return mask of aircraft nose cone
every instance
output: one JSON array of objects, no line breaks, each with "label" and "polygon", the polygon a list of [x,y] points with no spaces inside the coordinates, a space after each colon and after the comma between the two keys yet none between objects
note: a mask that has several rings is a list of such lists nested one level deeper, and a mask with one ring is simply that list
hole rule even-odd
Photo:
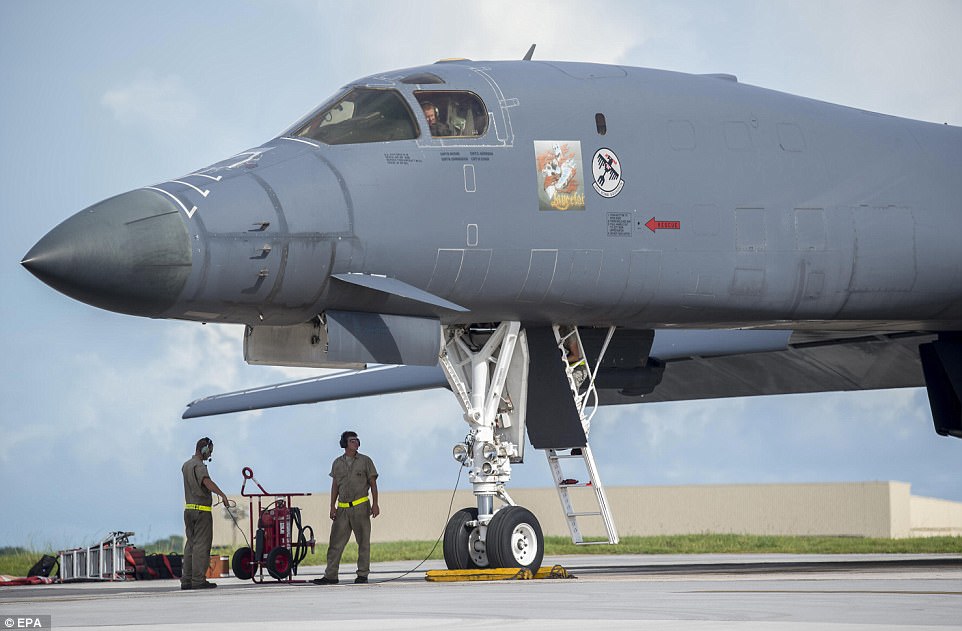
[{"label": "aircraft nose cone", "polygon": [[180,295],[191,269],[191,248],[186,225],[173,201],[154,191],[139,189],[100,202],[70,217],[46,234],[25,256],[21,263],[40,280],[64,294],[91,305],[117,312],[156,318],[171,307]]}]

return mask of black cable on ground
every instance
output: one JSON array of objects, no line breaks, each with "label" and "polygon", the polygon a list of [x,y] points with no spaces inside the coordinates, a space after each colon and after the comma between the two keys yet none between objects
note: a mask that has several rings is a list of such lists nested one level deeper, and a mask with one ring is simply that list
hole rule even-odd
[{"label": "black cable on ground", "polygon": [[418,570],[426,561],[430,559],[443,537],[447,522],[450,518],[454,500],[456,493],[464,467],[459,464],[459,473],[450,499],[448,513],[444,521],[442,528],[441,534],[436,541],[426,557],[413,568],[395,577],[388,579],[369,581],[369,583],[376,583],[378,584],[390,582],[404,577]]}]

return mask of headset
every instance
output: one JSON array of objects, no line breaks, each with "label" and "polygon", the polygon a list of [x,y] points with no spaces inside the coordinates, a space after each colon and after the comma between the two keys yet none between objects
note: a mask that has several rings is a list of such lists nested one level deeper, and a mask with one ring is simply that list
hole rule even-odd
[{"label": "headset", "polygon": [[345,431],[341,433],[339,444],[341,448],[347,448],[348,443],[348,439],[352,437],[358,439],[358,447],[360,447],[360,440],[356,432],[350,431]]},{"label": "headset", "polygon": [[212,440],[208,437],[204,437],[198,442],[203,442],[204,444],[200,449],[200,453],[202,457],[202,460],[209,461],[211,460],[211,455],[214,445]]}]

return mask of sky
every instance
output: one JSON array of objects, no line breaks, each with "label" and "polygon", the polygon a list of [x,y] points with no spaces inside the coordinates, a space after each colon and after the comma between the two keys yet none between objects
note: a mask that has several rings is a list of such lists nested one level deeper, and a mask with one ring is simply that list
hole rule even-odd
[{"label": "sky", "polygon": [[[688,72],[736,74],[741,82],[873,111],[962,126],[962,3],[955,0],[741,1],[483,2],[467,17],[446,2],[173,0],[163,2],[4,0],[0,4],[0,214],[0,345],[3,364],[0,397],[0,546],[25,545],[39,550],[88,545],[114,529],[135,531],[138,544],[183,532],[181,467],[202,435],[216,442],[211,475],[227,492],[238,492],[247,465],[270,492],[325,491],[340,431],[354,428],[379,467],[381,491],[453,488],[459,473],[449,449],[467,433],[457,402],[448,391],[402,394],[185,421],[180,419],[186,403],[200,396],[283,381],[315,373],[243,364],[242,327],[141,319],[102,311],[60,295],[31,276],[18,263],[33,244],[65,218],[107,197],[182,175],[271,139],[354,78],[447,58],[518,59],[536,42],[535,58],[623,64]],[[591,444],[604,481],[608,486],[897,480],[910,483],[914,494],[962,501],[962,441],[935,435],[924,389],[603,407],[592,424]],[[542,454],[529,448],[525,465],[514,468],[513,488],[552,485]]]}]

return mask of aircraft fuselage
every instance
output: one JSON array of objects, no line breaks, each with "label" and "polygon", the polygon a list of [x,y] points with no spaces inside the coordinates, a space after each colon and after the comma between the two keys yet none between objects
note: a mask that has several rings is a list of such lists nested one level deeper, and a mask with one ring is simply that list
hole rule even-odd
[{"label": "aircraft fuselage", "polygon": [[[780,326],[798,328],[831,320],[835,329],[869,327],[951,330],[962,326],[962,177],[962,129],[883,116],[740,84],[730,78],[577,63],[463,61],[387,73],[355,82],[350,87],[396,92],[415,120],[414,138],[334,144],[291,132],[249,151],[183,177],[141,189],[87,209],[88,229],[72,218],[53,231],[70,231],[70,242],[104,238],[103,226],[89,218],[113,212],[102,204],[122,205],[127,211],[110,242],[57,253],[39,243],[25,261],[57,289],[101,307],[153,317],[252,324],[295,324],[329,309],[439,316],[443,322],[478,321],[576,322],[641,328],[671,326]],[[419,102],[436,95],[471,93],[483,102],[488,124],[482,135],[433,137]],[[330,280],[330,274],[372,273],[396,278],[467,308],[467,313],[451,313]],[[142,246],[152,224],[164,222],[169,239],[158,254]],[[131,268],[126,274],[90,272],[112,246],[122,258],[100,269]],[[68,256],[69,264],[49,272],[37,260]],[[428,73],[444,83],[406,83],[404,79]],[[151,297],[146,302],[126,298],[134,284]],[[78,267],[88,269],[83,279],[69,276]]]}]

